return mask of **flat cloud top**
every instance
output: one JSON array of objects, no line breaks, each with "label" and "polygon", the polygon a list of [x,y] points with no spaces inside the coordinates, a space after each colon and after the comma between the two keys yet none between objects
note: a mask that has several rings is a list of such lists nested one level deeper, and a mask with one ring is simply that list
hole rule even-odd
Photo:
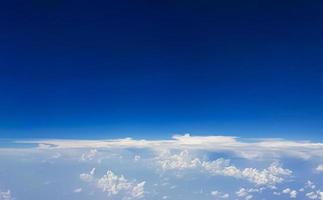
[{"label": "flat cloud top", "polygon": [[250,158],[273,157],[286,156],[299,157],[304,159],[308,159],[314,157],[323,158],[323,143],[315,143],[308,141],[295,141],[280,139],[264,138],[266,139],[243,139],[231,136],[192,136],[188,134],[183,135],[176,135],[167,140],[138,140],[130,138],[106,140],[45,140],[23,141],[17,141],[17,143],[28,143],[37,144],[40,149],[60,149],[83,148],[104,148],[108,149],[119,148],[119,149],[126,148],[146,148],[155,150],[172,149],[188,149],[195,150],[218,151],[232,152],[238,156],[245,158]]}]

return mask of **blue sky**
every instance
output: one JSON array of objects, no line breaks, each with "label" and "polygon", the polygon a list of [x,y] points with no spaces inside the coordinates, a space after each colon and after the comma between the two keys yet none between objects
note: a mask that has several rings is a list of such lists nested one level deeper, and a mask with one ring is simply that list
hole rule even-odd
[{"label": "blue sky", "polygon": [[10,1],[1,3],[0,10],[0,93],[0,129],[2,138],[114,138],[130,136],[140,138],[166,138],[176,133],[236,135],[246,137],[259,137],[257,136],[321,140],[322,136],[323,71],[322,66],[322,2],[318,1],[261,1],[240,2],[236,1],[207,1],[197,2],[191,1],[153,2],[141,1],[95,2],[71,1]]}]

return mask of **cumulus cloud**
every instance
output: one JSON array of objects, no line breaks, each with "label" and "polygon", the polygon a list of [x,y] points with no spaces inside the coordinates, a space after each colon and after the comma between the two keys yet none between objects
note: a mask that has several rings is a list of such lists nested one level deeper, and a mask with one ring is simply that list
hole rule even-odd
[{"label": "cumulus cloud", "polygon": [[104,192],[109,196],[113,196],[121,194],[123,197],[123,199],[140,199],[144,197],[144,189],[145,181],[144,181],[137,183],[136,182],[127,180],[123,175],[118,176],[113,172],[109,169],[106,174],[99,178],[95,178],[94,176],[95,168],[93,168],[90,173],[84,173],[80,175],[81,180],[88,182],[94,182],[97,188],[101,189]]},{"label": "cumulus cloud", "polygon": [[93,160],[97,154],[97,150],[96,149],[92,149],[87,152],[82,154],[81,159],[82,161],[86,161]]},{"label": "cumulus cloud", "polygon": [[306,193],[306,195],[304,195],[310,199],[318,199],[318,197],[319,197],[317,193],[312,191],[313,192]]},{"label": "cumulus cloud", "polygon": [[316,187],[316,186],[312,181],[308,180],[305,184],[305,188],[315,189]]},{"label": "cumulus cloud", "polygon": [[318,172],[323,172],[323,164],[319,164],[316,169]]},{"label": "cumulus cloud", "polygon": [[248,195],[248,191],[244,188],[240,188],[240,190],[236,192],[236,195],[239,197],[244,197]]},{"label": "cumulus cloud", "polygon": [[94,168],[89,172],[91,173],[84,173],[80,174],[80,179],[86,182],[90,182],[93,181],[95,172],[96,169]]},{"label": "cumulus cloud", "polygon": [[292,198],[296,198],[297,196],[297,191],[295,190],[293,190],[289,193],[291,199]]},{"label": "cumulus cloud", "polygon": [[282,193],[284,194],[288,194],[291,199],[295,199],[297,195],[297,191],[295,190],[289,189],[291,188],[287,188],[283,190]]},{"label": "cumulus cloud", "polygon": [[231,164],[229,159],[219,158],[215,160],[211,161],[202,161],[198,158],[191,158],[188,151],[183,151],[178,154],[169,155],[169,153],[164,153],[157,157],[157,161],[163,170],[174,170],[195,169],[199,169],[209,173],[212,175],[219,175],[232,177],[249,181],[258,185],[274,185],[283,181],[285,177],[291,176],[292,172],[291,170],[282,168],[279,163],[275,162],[271,164],[268,168],[261,170],[254,168],[245,168],[241,169]]},{"label": "cumulus cloud", "polygon": [[262,187],[257,187],[259,188],[252,188],[248,189],[244,188],[241,188],[235,193],[237,197],[242,198],[246,199],[244,200],[249,200],[253,198],[253,195],[250,193],[260,193],[266,188]]}]

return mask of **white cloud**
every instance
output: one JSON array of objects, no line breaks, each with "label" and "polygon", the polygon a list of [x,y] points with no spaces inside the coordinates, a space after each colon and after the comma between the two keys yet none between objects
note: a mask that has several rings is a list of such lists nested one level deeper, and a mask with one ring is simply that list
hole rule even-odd
[{"label": "white cloud", "polygon": [[323,164],[319,164],[316,169],[318,172],[323,172]]},{"label": "white cloud", "polygon": [[289,188],[287,188],[283,190],[282,193],[286,194],[290,193],[291,189]]},{"label": "white cloud", "polygon": [[262,192],[265,188],[263,187],[259,187],[261,188],[249,188],[251,189],[240,188],[236,193],[237,197],[244,198],[245,200],[249,200],[253,198],[253,195],[249,193],[258,193]]},{"label": "white cloud", "polygon": [[323,200],[323,192],[319,192],[320,200]]},{"label": "white cloud", "polygon": [[291,188],[287,188],[283,190],[282,192],[283,194],[287,194],[291,197],[289,198],[296,198],[297,196],[297,191],[295,190],[289,189]]},{"label": "white cloud", "polygon": [[249,181],[258,185],[274,185],[283,181],[285,177],[291,176],[292,172],[291,170],[282,168],[277,162],[272,163],[268,168],[261,170],[254,168],[248,168],[240,169],[233,165],[232,166],[229,159],[219,158],[213,161],[202,161],[198,158],[193,158],[189,155],[188,151],[183,151],[178,154],[174,154],[164,153],[157,157],[157,162],[163,170],[174,170],[195,169],[199,169],[207,172],[213,175],[219,175],[232,177]]},{"label": "white cloud", "polygon": [[82,161],[86,161],[93,160],[97,154],[97,150],[96,149],[92,149],[87,152],[82,154],[81,159]]},{"label": "white cloud", "polygon": [[292,190],[290,193],[290,198],[296,198],[297,196],[297,191],[296,190]]},{"label": "white cloud", "polygon": [[77,188],[73,190],[74,193],[78,193],[82,192],[82,188]]},{"label": "white cloud", "polygon": [[248,140],[235,137],[225,136],[191,136],[187,134],[185,135],[175,135],[172,139],[166,140],[135,140],[130,138],[110,140],[49,140],[27,141],[17,141],[17,143],[33,143],[38,144],[39,148],[44,148],[45,145],[47,149],[88,148],[101,148],[110,149],[114,148],[118,149],[131,148],[147,148],[159,151],[162,149],[177,149],[181,150],[186,149],[205,150],[217,152],[225,151],[226,152],[230,152],[240,157],[249,159],[256,158],[275,158],[283,156],[289,156],[307,159],[312,157],[323,158],[323,143],[314,143],[307,141],[292,141],[280,139],[250,139]]},{"label": "white cloud", "polygon": [[139,155],[135,155],[134,157],[134,161],[139,161],[141,158],[141,156]]},{"label": "white cloud", "polygon": [[0,200],[13,200],[12,196],[11,195],[11,191],[9,190],[5,191],[7,192],[0,191]]},{"label": "white cloud", "polygon": [[176,170],[189,169],[193,169],[201,166],[201,161],[198,159],[191,159],[191,156],[190,156],[188,151],[183,151],[178,154],[171,154],[171,153],[167,151],[163,151],[157,158],[156,156],[157,163],[165,170],[171,170],[175,169]]},{"label": "white cloud", "polygon": [[217,191],[213,191],[212,190],[211,195],[217,198],[225,199],[229,198],[230,195],[228,193],[224,193]]},{"label": "white cloud", "polygon": [[236,195],[239,197],[244,197],[248,195],[248,191],[244,188],[240,188],[240,190],[236,192]]},{"label": "white cloud", "polygon": [[143,198],[144,196],[144,186],[146,182],[144,181],[140,183],[139,183],[133,187],[131,193],[131,197],[133,197],[135,199]]},{"label": "white cloud", "polygon": [[316,192],[312,192],[314,191],[308,193],[307,192],[305,196],[309,198],[310,199],[317,199],[318,198],[318,194],[317,196]]},{"label": "white cloud", "polygon": [[130,200],[135,199],[140,199],[144,197],[144,189],[145,181],[138,183],[132,181],[128,181],[123,175],[119,176],[117,175],[113,172],[109,170],[108,169],[107,173],[100,178],[95,178],[94,176],[95,172],[95,168],[93,168],[90,173],[84,173],[80,175],[81,180],[82,180],[86,182],[94,182],[97,188],[101,189],[103,192],[107,193],[108,196],[112,196],[120,194],[121,194],[125,197],[122,199],[126,199]]},{"label": "white cloud", "polygon": [[305,184],[305,188],[315,189],[316,187],[316,186],[312,181],[308,180]]},{"label": "white cloud", "polygon": [[93,181],[94,176],[95,172],[95,168],[94,168],[89,172],[91,173],[84,173],[80,174],[80,179],[86,182],[90,182]]},{"label": "white cloud", "polygon": [[313,200],[323,200],[323,192],[322,192],[319,190],[315,191],[312,191],[305,194],[306,197]]},{"label": "white cloud", "polygon": [[245,200],[249,200],[253,198],[253,195],[249,195],[245,197]]}]

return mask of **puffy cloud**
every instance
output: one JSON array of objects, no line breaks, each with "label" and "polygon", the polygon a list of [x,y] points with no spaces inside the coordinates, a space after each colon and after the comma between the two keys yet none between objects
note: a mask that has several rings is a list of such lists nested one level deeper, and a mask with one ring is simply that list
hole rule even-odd
[{"label": "puffy cloud", "polygon": [[82,154],[81,159],[82,161],[86,161],[93,160],[97,154],[97,150],[96,149],[92,149],[87,152]]},{"label": "puffy cloud", "polygon": [[134,161],[139,161],[141,158],[141,156],[139,155],[135,155],[134,157]]},{"label": "puffy cloud", "polygon": [[295,190],[289,189],[291,188],[287,188],[283,190],[282,192],[283,194],[287,194],[291,197],[289,198],[296,198],[297,196],[297,191]]},{"label": "puffy cloud", "polygon": [[8,190],[4,192],[2,191],[0,191],[0,200],[13,200],[12,195],[11,197],[11,192],[12,191]]},{"label": "puffy cloud", "polygon": [[315,191],[312,191],[305,194],[305,195],[308,199],[317,200],[323,200],[323,192],[322,192],[319,190]]},{"label": "puffy cloud", "polygon": [[80,174],[80,179],[86,182],[90,182],[93,181],[94,176],[95,172],[95,168],[94,168],[89,172],[91,173],[84,173]]},{"label": "puffy cloud", "polygon": [[213,175],[218,175],[227,176],[247,180],[258,185],[274,185],[283,181],[284,177],[288,177],[292,174],[292,170],[282,168],[277,162],[272,163],[268,168],[261,170],[254,168],[248,168],[240,169],[235,166],[231,164],[229,159],[219,158],[215,160],[211,161],[202,161],[198,158],[193,158],[189,155],[188,151],[183,151],[178,154],[169,155],[169,153],[164,153],[156,158],[162,169],[167,170],[174,170],[195,169],[199,169],[207,172]]},{"label": "puffy cloud", "polygon": [[231,152],[237,156],[249,159],[256,158],[275,158],[283,156],[289,156],[307,159],[312,157],[323,158],[323,143],[314,143],[307,141],[292,141],[280,139],[268,139],[248,140],[235,137],[225,136],[191,136],[188,134],[184,135],[175,135],[172,139],[166,140],[135,140],[130,138],[109,140],[49,140],[27,141],[16,141],[19,143],[31,143],[38,144],[39,148],[44,148],[45,145],[47,149],[56,149],[79,148],[88,148],[92,149],[103,148],[110,149],[114,148],[118,149],[129,148],[147,148],[155,150],[168,149],[187,149],[204,150],[218,152]]},{"label": "puffy cloud", "polygon": [[292,190],[289,194],[290,194],[290,198],[296,198],[297,196],[297,191],[296,190]]},{"label": "puffy cloud", "polygon": [[244,188],[240,188],[240,190],[236,192],[236,195],[239,197],[244,197],[248,195],[248,191]]},{"label": "puffy cloud", "polygon": [[188,151],[183,151],[178,154],[171,154],[171,153],[167,151],[168,152],[163,152],[157,157],[156,158],[158,164],[165,170],[174,170],[191,169],[196,168],[201,166],[201,162],[199,159],[195,158],[196,159],[191,159],[191,156],[190,156]]},{"label": "puffy cloud", "polygon": [[310,199],[317,199],[318,197],[317,193],[312,191],[313,192],[306,193],[306,195],[304,195]]},{"label": "puffy cloud", "polygon": [[283,190],[282,193],[285,194],[289,194],[290,198],[296,198],[297,196],[297,191],[295,190],[289,189],[291,188],[287,188]]},{"label": "puffy cloud", "polygon": [[287,188],[283,190],[282,193],[287,194],[289,194],[291,190],[290,188]]},{"label": "puffy cloud", "polygon": [[319,164],[316,169],[318,172],[323,172],[323,164]]},{"label": "puffy cloud", "polygon": [[230,195],[228,193],[224,193],[217,191],[213,191],[212,190],[211,195],[217,198],[225,199],[229,198]]},{"label": "puffy cloud", "polygon": [[120,194],[121,194],[125,197],[122,199],[130,199],[128,200],[136,199],[140,199],[144,197],[144,189],[145,181],[138,183],[132,181],[128,181],[123,175],[119,176],[117,175],[113,172],[109,170],[108,170],[106,174],[99,178],[98,179],[94,177],[95,169],[96,168],[93,168],[90,173],[84,173],[80,175],[81,180],[85,181],[86,182],[94,182],[97,188],[101,189],[103,192],[107,193],[108,196],[112,196]]},{"label": "puffy cloud", "polygon": [[305,184],[305,188],[315,189],[316,187],[316,186],[312,181],[308,180]]},{"label": "puffy cloud", "polygon": [[253,195],[247,195],[245,198],[245,200],[251,200],[253,197]]}]

